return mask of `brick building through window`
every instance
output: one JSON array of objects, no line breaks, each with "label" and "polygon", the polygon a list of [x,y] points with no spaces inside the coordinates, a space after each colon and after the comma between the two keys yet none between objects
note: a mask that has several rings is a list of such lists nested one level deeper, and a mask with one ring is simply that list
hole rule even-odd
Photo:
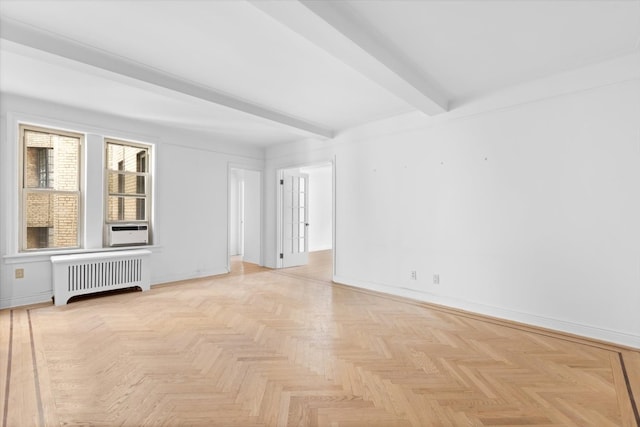
[{"label": "brick building through window", "polygon": [[80,191],[79,178],[82,135],[22,125],[21,130],[23,149],[22,197],[23,201],[22,224],[22,249],[27,250],[47,248],[67,248],[79,246],[79,223]]}]

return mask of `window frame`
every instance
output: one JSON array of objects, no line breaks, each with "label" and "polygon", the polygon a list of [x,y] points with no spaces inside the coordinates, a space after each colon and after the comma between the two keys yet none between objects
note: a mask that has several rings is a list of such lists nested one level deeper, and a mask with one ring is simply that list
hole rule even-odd
[{"label": "window frame", "polygon": [[[65,130],[54,127],[39,126],[26,123],[18,123],[18,169],[19,175],[18,179],[19,207],[18,217],[19,221],[18,239],[19,243],[18,252],[23,253],[33,253],[47,251],[68,251],[82,248],[84,224],[83,222],[84,202],[83,176],[84,170],[84,148],[86,137],[84,133]],[[40,187],[26,188],[26,170],[27,150],[25,135],[26,131],[36,132],[69,137],[78,139],[78,151],[77,190],[58,190],[48,187]],[[77,216],[76,243],[74,246],[28,248],[27,213],[27,194],[60,194],[75,195],[78,201]]]},{"label": "window frame", "polygon": [[[104,156],[104,193],[103,197],[104,213],[104,222],[105,228],[113,224],[146,224],[149,231],[149,244],[151,244],[152,230],[153,182],[152,168],[153,144],[138,142],[116,138],[105,137],[103,150]],[[145,185],[145,189],[144,193],[136,193],[136,207],[140,206],[139,201],[144,199],[144,209],[145,219],[128,219],[109,220],[109,197],[135,197],[131,194],[125,193],[111,193],[109,189],[109,176],[114,173],[124,176],[136,176],[136,192],[140,188],[139,181],[139,177],[144,177]],[[117,169],[109,169],[109,161],[108,154],[109,144],[143,149],[145,154],[144,159],[144,172],[136,172]],[[136,169],[138,169],[139,161],[138,156],[136,156]],[[109,245],[105,239],[104,246]]]}]

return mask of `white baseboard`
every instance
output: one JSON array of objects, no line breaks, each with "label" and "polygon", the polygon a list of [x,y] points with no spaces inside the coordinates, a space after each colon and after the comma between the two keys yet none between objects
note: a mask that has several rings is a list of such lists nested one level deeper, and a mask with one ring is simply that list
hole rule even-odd
[{"label": "white baseboard", "polygon": [[0,298],[0,309],[6,309],[43,303],[50,302],[53,295],[53,291],[47,291],[27,296],[11,298]]},{"label": "white baseboard", "polygon": [[337,283],[415,300],[422,302],[431,303],[493,317],[572,334],[580,336],[609,342],[634,348],[640,349],[640,336],[556,319],[472,302],[460,299],[445,297],[409,289],[390,286],[382,284],[361,281],[335,276],[332,280]]},{"label": "white baseboard", "polygon": [[[50,302],[53,295],[53,291],[46,291],[35,294],[26,296],[10,298],[0,298],[0,309],[6,309],[25,306],[35,304]],[[152,286],[157,284],[166,283],[199,278],[218,275],[227,274],[228,270],[224,269],[220,269],[205,271],[201,271],[185,275],[186,274],[177,274],[165,275],[157,277],[153,277],[151,282]]]},{"label": "white baseboard", "polygon": [[151,286],[168,283],[200,278],[225,274],[227,274],[230,272],[225,268],[220,268],[220,269],[200,271],[186,274],[182,273],[178,274],[171,274],[154,277],[152,277],[151,282]]}]

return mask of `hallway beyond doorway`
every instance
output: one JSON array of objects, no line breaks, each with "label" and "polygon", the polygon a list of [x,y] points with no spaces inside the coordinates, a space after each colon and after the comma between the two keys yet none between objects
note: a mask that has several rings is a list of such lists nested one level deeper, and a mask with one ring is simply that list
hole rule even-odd
[{"label": "hallway beyond doorway", "polygon": [[273,270],[266,267],[261,267],[256,264],[243,261],[243,257],[239,255],[231,257],[231,275],[243,275],[269,271],[287,276],[323,282],[332,283],[332,250],[324,250],[309,253],[309,261],[307,265]]},{"label": "hallway beyond doorway", "polygon": [[307,264],[302,266],[285,268],[284,269],[276,270],[277,273],[293,277],[325,282],[331,283],[333,278],[332,264],[333,260],[333,251],[330,249],[320,251],[310,252]]}]

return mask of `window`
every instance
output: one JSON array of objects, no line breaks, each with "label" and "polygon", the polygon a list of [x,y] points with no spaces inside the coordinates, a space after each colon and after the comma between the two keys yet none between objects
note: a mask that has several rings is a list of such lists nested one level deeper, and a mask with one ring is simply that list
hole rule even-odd
[{"label": "window", "polygon": [[[117,200],[118,204],[118,215],[117,220],[121,221],[124,220],[124,205],[125,207],[124,201],[125,201],[123,197],[119,197]],[[123,174],[117,174],[118,190],[118,194],[125,194],[125,180]],[[118,161],[118,171],[124,171],[124,161]]]},{"label": "window", "polygon": [[83,139],[82,135],[63,131],[22,125],[20,129],[22,151],[21,192],[21,250],[33,250],[49,248],[79,248],[80,206],[81,193],[80,188],[80,153]]},{"label": "window", "polygon": [[142,222],[149,223],[149,208],[151,201],[150,192],[149,155],[149,146],[135,143],[113,140],[106,140],[106,177],[107,187],[106,213],[107,223],[129,222]]},{"label": "window", "polygon": [[[136,156],[137,166],[137,171],[145,173],[147,172],[147,151],[139,151]],[[146,200],[142,199],[138,199],[137,202],[136,212],[139,220],[144,220],[146,217]],[[145,192],[145,183],[146,179],[145,176],[137,176],[136,182],[136,186],[137,194],[141,194]]]}]

